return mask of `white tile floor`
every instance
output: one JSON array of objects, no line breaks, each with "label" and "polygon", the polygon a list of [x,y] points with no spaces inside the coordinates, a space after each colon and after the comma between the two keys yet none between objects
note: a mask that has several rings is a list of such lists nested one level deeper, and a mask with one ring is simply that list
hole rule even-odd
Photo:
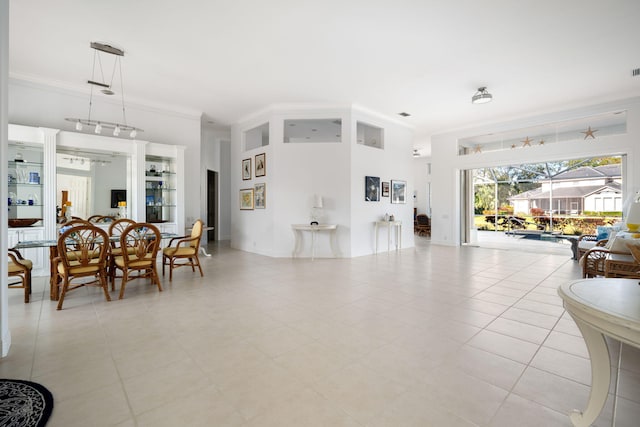
[{"label": "white tile floor", "polygon": [[[187,269],[177,270],[172,284],[165,278],[161,294],[146,282],[132,283],[124,299],[106,303],[97,288],[81,289],[70,293],[61,312],[49,301],[44,278],[37,278],[32,303],[23,305],[21,291],[10,291],[10,317],[13,346],[8,357],[0,361],[0,376],[38,381],[50,388],[56,400],[50,426],[498,426],[571,426],[566,413],[575,408],[583,408],[589,394],[590,372],[588,354],[575,324],[564,312],[555,288],[560,284],[580,277],[580,271],[567,246],[548,249],[521,246],[515,249],[431,246],[425,238],[417,238],[416,248],[351,259],[274,259],[232,250],[225,245],[209,246],[214,256],[202,259],[205,279]],[[617,426],[637,426],[640,418],[640,350],[624,347],[617,417]],[[611,398],[596,426],[611,425]]]}]

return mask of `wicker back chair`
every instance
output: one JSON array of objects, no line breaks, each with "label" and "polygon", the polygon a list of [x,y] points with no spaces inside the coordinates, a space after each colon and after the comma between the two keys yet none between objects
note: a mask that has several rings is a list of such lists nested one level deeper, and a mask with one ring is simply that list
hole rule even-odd
[{"label": "wicker back chair", "polygon": [[134,279],[143,278],[150,278],[153,284],[156,284],[160,293],[163,290],[157,273],[156,262],[157,255],[160,248],[161,238],[160,231],[154,225],[147,223],[134,223],[125,229],[120,236],[120,244],[121,254],[113,258],[115,267],[123,272],[119,298],[120,299],[124,298],[125,289],[127,282]]},{"label": "wicker back chair", "polygon": [[[57,247],[58,251],[57,266],[57,275],[61,280],[62,289],[59,297],[57,309],[61,310],[67,292],[85,286],[97,286],[103,289],[107,301],[111,301],[107,285],[107,274],[106,263],[109,246],[109,239],[107,233],[103,230],[90,224],[82,224],[68,229],[58,238]],[[86,277],[93,277],[94,281],[86,282]],[[75,279],[83,279],[80,283],[71,283]]]},{"label": "wicker back chair", "polygon": [[419,214],[416,216],[416,220],[415,231],[418,235],[423,236],[431,236],[431,229],[430,218],[425,214]]}]

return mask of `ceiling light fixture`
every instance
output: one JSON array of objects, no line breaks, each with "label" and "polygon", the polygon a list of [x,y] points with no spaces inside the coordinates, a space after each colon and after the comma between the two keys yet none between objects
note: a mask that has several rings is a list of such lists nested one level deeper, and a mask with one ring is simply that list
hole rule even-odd
[{"label": "ceiling light fixture", "polygon": [[[118,137],[121,131],[128,132],[131,138],[135,138],[139,132],[143,132],[142,129],[128,125],[126,119],[122,73],[121,59],[124,55],[124,51],[120,49],[101,43],[91,41],[90,46],[94,51],[93,67],[91,80],[86,81],[91,87],[89,102],[89,106],[87,119],[75,118],[65,118],[66,121],[74,122],[76,131],[82,131],[83,125],[90,126],[94,126],[94,133],[100,134],[103,128],[108,129],[113,129],[113,135]],[[116,93],[113,90],[113,79],[116,73],[116,68],[119,72],[123,123],[119,123],[91,120],[91,114],[93,99],[93,93],[94,85],[103,88],[101,92],[107,95],[112,95]],[[104,74],[102,68],[102,61],[100,56],[100,52],[115,56],[111,80],[110,84],[104,83]],[[96,81],[96,61],[98,64],[103,82]]]},{"label": "ceiling light fixture", "polygon": [[472,99],[472,103],[475,104],[483,104],[488,103],[492,101],[492,95],[488,92],[486,87],[480,87],[477,92],[473,95]]},{"label": "ceiling light fixture", "polygon": [[94,159],[95,158],[81,157],[64,157],[63,159],[68,161],[70,165],[73,165],[75,161],[76,162],[83,166],[84,166],[86,162],[97,165],[104,166],[111,163],[111,161],[103,159],[98,158]]}]

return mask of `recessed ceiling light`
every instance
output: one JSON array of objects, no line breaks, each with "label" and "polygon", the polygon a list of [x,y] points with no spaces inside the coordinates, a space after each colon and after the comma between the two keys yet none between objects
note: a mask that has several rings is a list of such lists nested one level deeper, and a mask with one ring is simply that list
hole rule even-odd
[{"label": "recessed ceiling light", "polygon": [[408,117],[412,115],[406,112],[401,112],[397,114],[403,117]]}]

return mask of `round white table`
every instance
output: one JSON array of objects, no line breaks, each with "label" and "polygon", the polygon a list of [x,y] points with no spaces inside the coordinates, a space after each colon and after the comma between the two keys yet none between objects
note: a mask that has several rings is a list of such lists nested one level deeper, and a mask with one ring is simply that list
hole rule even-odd
[{"label": "round white table", "polygon": [[640,347],[640,285],[638,279],[586,279],[561,285],[558,289],[558,293],[563,300],[565,308],[575,321],[581,332],[587,346],[591,361],[592,382],[590,395],[585,411],[574,410],[570,415],[571,422],[577,427],[589,427],[599,415],[606,402],[611,380],[610,357],[605,339],[605,335],[635,347]]}]

